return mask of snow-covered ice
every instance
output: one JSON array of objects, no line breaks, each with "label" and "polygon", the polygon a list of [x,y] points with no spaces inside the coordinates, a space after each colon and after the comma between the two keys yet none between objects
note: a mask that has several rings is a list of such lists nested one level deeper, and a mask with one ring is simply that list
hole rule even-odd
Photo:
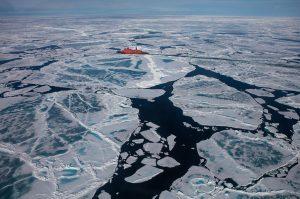
[{"label": "snow-covered ice", "polygon": [[159,142],[160,140],[160,136],[152,129],[148,129],[150,130],[146,130],[139,133],[146,139],[151,142]]},{"label": "snow-covered ice", "polygon": [[[118,184],[128,183],[126,194],[130,194],[132,184],[142,186],[147,183],[145,190],[154,190],[153,194],[160,198],[299,198],[299,98],[300,94],[299,71],[299,32],[300,22],[299,18],[229,17],[189,16],[152,18],[102,18],[85,16],[61,18],[1,17],[0,51],[0,195],[5,198],[47,198],[51,199],[70,198],[92,198],[99,187],[109,187],[99,193],[99,198],[111,198],[124,196]],[[123,55],[116,52],[127,46],[138,47],[150,54],[147,55]],[[190,156],[179,152],[189,146],[199,160],[197,165],[187,165],[191,161],[181,161]],[[198,132],[191,139],[188,131],[192,129]],[[161,173],[169,178],[157,181]],[[188,140],[197,140],[198,144],[184,143]],[[208,71],[197,72],[195,65]],[[173,128],[181,121],[178,129]]]},{"label": "snow-covered ice", "polygon": [[185,115],[190,116],[197,122],[203,125],[216,126],[226,126],[252,130],[257,128],[262,121],[261,118],[263,110],[261,106],[252,98],[247,94],[234,89],[215,79],[200,75],[190,78],[182,78],[174,84],[174,94],[171,98],[175,105],[183,110]]},{"label": "snow-covered ice", "polygon": [[161,143],[145,143],[143,146],[144,150],[152,154],[156,154],[156,155],[160,153],[163,146],[163,144]]},{"label": "snow-covered ice", "polygon": [[198,143],[197,147],[199,155],[207,159],[207,163],[206,165],[212,173],[220,179],[232,178],[236,182],[241,185],[245,185],[250,184],[251,181],[258,178],[269,171],[281,167],[296,156],[296,152],[285,146],[276,142],[276,140],[262,140],[262,139],[252,135],[243,133],[239,131],[228,130],[219,132],[213,135],[211,139]]},{"label": "snow-covered ice", "polygon": [[162,172],[163,172],[163,170],[152,166],[147,165],[143,166],[143,167],[136,171],[136,173],[129,177],[128,177],[124,179],[128,182],[135,183],[139,183],[144,182],[154,177]]},{"label": "snow-covered ice", "polygon": [[180,165],[176,160],[172,158],[167,156],[168,157],[165,157],[157,161],[157,164],[162,167],[175,167],[179,165]]},{"label": "snow-covered ice", "polygon": [[283,97],[278,99],[277,101],[280,103],[282,103],[295,108],[300,108],[300,95],[295,95],[293,96]]}]

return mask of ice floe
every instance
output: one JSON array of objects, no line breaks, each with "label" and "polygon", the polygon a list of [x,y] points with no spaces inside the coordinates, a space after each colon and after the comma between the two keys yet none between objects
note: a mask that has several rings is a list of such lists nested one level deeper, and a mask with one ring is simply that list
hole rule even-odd
[{"label": "ice floe", "polygon": [[220,188],[215,181],[213,174],[208,170],[202,167],[192,166],[187,172],[184,176],[174,181],[171,187],[171,191],[168,193],[164,193],[164,192],[160,195],[160,199],[169,198],[167,197],[174,198],[213,198],[213,196],[216,192],[220,190]]},{"label": "ice floe", "polygon": [[263,111],[261,106],[249,95],[234,89],[215,79],[206,77],[198,74],[197,76],[189,78],[182,78],[174,84],[174,94],[171,99],[177,107],[181,107],[185,115],[190,116],[197,122],[203,125],[216,126],[225,126],[243,129],[247,129],[252,130],[257,128],[262,121],[261,117]]},{"label": "ice floe", "polygon": [[156,159],[152,158],[144,158],[141,163],[143,164],[152,166],[156,166]]},{"label": "ice floe", "polygon": [[130,89],[125,88],[117,90],[115,92],[120,95],[123,96],[130,98],[136,98],[147,99],[151,100],[152,99],[160,96],[164,94],[165,92],[164,90],[158,89]]},{"label": "ice floe", "polygon": [[257,96],[262,97],[273,97],[275,96],[271,93],[265,90],[253,89],[247,89],[246,91]]},{"label": "ice floe", "polygon": [[224,189],[224,190],[215,195],[213,198],[220,199],[229,198],[227,199],[234,198],[244,198],[248,199],[253,198],[268,198],[273,199],[288,198],[295,199],[300,197],[300,194],[296,192],[291,192],[284,190],[268,192],[249,193],[249,192],[233,190],[229,189]]},{"label": "ice floe", "polygon": [[293,96],[283,97],[276,100],[277,101],[280,103],[296,108],[300,108],[300,95],[295,95]]},{"label": "ice floe", "polygon": [[[141,134],[139,128],[138,110],[133,108],[129,98],[140,98],[152,101],[166,93],[162,90],[150,88],[162,83],[178,80],[174,85],[172,100],[176,106],[183,110],[184,115],[191,117],[200,124],[210,126],[223,126],[240,129],[255,130],[261,127],[266,127],[254,135],[239,131],[229,131],[215,132],[212,138],[198,143],[198,153],[207,160],[206,168],[195,166],[189,168],[185,175],[177,179],[169,189],[159,194],[160,198],[286,198],[299,198],[299,165],[294,166],[287,172],[279,172],[277,176],[264,177],[245,190],[235,190],[229,178],[242,185],[251,183],[262,175],[277,169],[286,170],[291,158],[295,159],[299,145],[299,122],[294,125],[291,139],[287,141],[281,132],[277,132],[280,125],[274,121],[273,110],[294,123],[300,118],[296,109],[283,110],[268,103],[268,99],[283,96],[275,101],[299,109],[299,20],[294,18],[251,18],[186,16],[137,19],[101,18],[47,18],[47,20],[35,18],[1,18],[0,49],[0,168],[5,178],[1,178],[0,195],[6,198],[92,198],[96,190],[109,180],[116,171],[119,157],[123,159],[118,167],[134,169],[133,165],[140,165],[135,174],[125,179],[129,182],[136,183],[148,181],[163,171],[155,166],[163,166],[178,165],[173,161],[167,161],[174,149],[176,137],[172,134],[168,137],[157,136],[159,126],[149,122]],[[251,85],[251,89],[242,92],[225,85],[218,80],[201,75],[194,77],[191,72],[194,68],[193,64]],[[132,56],[117,54],[118,49],[127,46],[137,46],[150,53],[145,56]],[[130,153],[124,152],[119,154],[124,143],[131,145],[135,149]],[[99,198],[111,198],[116,193],[111,193],[107,190],[100,193]],[[132,133],[139,136],[127,143]],[[185,127],[193,128],[192,124],[184,123]],[[263,114],[261,108],[268,104]],[[179,167],[165,168],[165,170],[172,170]],[[270,131],[271,137],[263,134]],[[182,78],[188,73],[188,77]]]},{"label": "ice floe", "polygon": [[295,111],[291,110],[292,111],[279,111],[280,115],[281,113],[285,118],[290,119],[299,120],[299,116]]},{"label": "ice floe", "polygon": [[299,150],[300,148],[300,122],[299,122],[293,126],[293,129],[294,133],[292,139],[292,144],[295,145]]},{"label": "ice floe", "polygon": [[[9,153],[9,159],[15,159],[22,162],[26,165],[28,176],[26,179],[30,180],[30,190],[24,198],[31,198],[37,195],[42,194],[44,198],[75,197],[89,193],[94,190],[109,179],[113,173],[117,164],[117,159],[120,147],[127,139],[133,131],[138,125],[137,113],[133,109],[128,107],[123,108],[119,105],[129,103],[128,99],[110,94],[85,94],[73,91],[50,94],[44,96],[28,97],[9,97],[0,99],[1,109],[0,108],[1,126],[1,149],[5,154]],[[12,168],[16,167],[13,162],[7,165]],[[131,158],[127,161],[132,164],[135,160]],[[10,185],[11,188],[17,185]]]},{"label": "ice floe", "polygon": [[298,192],[298,190],[300,182],[300,178],[299,165],[295,165],[291,170],[289,170],[288,174],[280,178],[270,177],[261,179],[258,184],[250,190],[252,193],[259,192],[269,192],[286,190],[288,192],[294,193]]},{"label": "ice floe", "polygon": [[150,87],[161,83],[161,78],[165,76],[163,72],[160,70],[158,68],[156,64],[150,55],[146,55],[145,58],[147,59],[148,63],[148,67],[152,76],[152,79],[145,81],[143,81],[139,83],[138,84],[139,87],[144,88]]},{"label": "ice floe", "polygon": [[139,133],[146,139],[151,142],[159,142],[161,138],[153,129],[148,129],[150,130],[146,130]]},{"label": "ice floe", "polygon": [[170,168],[175,167],[181,164],[179,163],[174,159],[170,157],[165,157],[157,161],[157,164],[162,167],[168,167]]},{"label": "ice floe", "polygon": [[137,157],[133,156],[129,156],[126,161],[126,163],[130,164],[130,165],[134,163],[135,161],[136,163]]},{"label": "ice floe", "polygon": [[167,141],[169,149],[169,151],[171,151],[175,145],[175,140],[176,136],[175,135],[171,135],[167,137]]},{"label": "ice floe", "polygon": [[268,171],[278,168],[286,164],[290,160],[295,157],[296,153],[288,147],[281,144],[277,144],[274,142],[263,140],[250,135],[245,134],[237,131],[230,130],[219,132],[213,135],[211,139],[198,143],[197,147],[199,155],[207,159],[207,163],[206,165],[214,175],[221,179],[231,178],[240,185],[247,185],[253,180],[258,178]]},{"label": "ice floe", "polygon": [[143,146],[144,150],[152,154],[157,155],[160,153],[163,146],[163,144],[161,143],[145,143]]},{"label": "ice floe", "polygon": [[146,165],[144,166],[136,171],[137,172],[132,175],[133,176],[127,177],[124,179],[128,182],[135,183],[139,183],[147,181],[152,178],[164,171],[163,170],[152,166]]}]

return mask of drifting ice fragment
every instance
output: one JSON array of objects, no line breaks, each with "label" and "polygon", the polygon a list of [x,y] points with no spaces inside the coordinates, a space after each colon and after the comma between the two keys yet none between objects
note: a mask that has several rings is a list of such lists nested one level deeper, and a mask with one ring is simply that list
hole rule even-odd
[{"label": "drifting ice fragment", "polygon": [[143,166],[143,167],[136,171],[136,173],[129,177],[125,178],[126,181],[132,183],[139,183],[147,181],[150,179],[163,172],[163,170],[152,166],[147,165]]},{"label": "drifting ice fragment", "polygon": [[257,96],[264,97],[273,97],[275,96],[271,93],[267,91],[260,89],[247,89],[246,91]]},{"label": "drifting ice fragment", "polygon": [[254,179],[256,179],[267,172],[283,165],[294,157],[295,155],[292,151],[287,148],[275,143],[273,143],[269,140],[262,140],[253,136],[238,131],[229,130],[225,131],[222,131],[215,134],[208,140],[203,141],[197,144],[197,147],[199,155],[207,159],[206,167],[220,179],[231,178],[240,185],[245,185],[250,183]]},{"label": "drifting ice fragment", "polygon": [[300,108],[300,94],[298,95],[286,97],[283,97],[276,100],[277,101],[280,103],[296,108]]},{"label": "drifting ice fragment", "polygon": [[164,94],[165,92],[164,90],[158,89],[143,89],[123,88],[115,91],[118,95],[121,95],[125,97],[132,98],[148,99],[150,100],[160,96]]},{"label": "drifting ice fragment", "polygon": [[108,192],[102,191],[98,197],[100,199],[111,199],[111,198],[110,194],[106,193]]},{"label": "drifting ice fragment", "polygon": [[139,144],[140,144],[144,142],[144,139],[136,139],[131,141],[134,143]]},{"label": "drifting ice fragment", "polygon": [[214,193],[218,191],[219,188],[216,183],[213,174],[208,170],[202,167],[192,166],[184,176],[174,181],[171,187],[171,195],[175,195],[175,194],[180,198],[179,196],[183,196],[187,198],[210,198]]},{"label": "drifting ice fragment", "polygon": [[215,79],[206,77],[201,75],[196,75],[198,76],[182,78],[174,84],[173,96],[170,98],[174,104],[182,109],[185,115],[190,116],[199,124],[211,126],[223,126],[239,128],[253,130],[257,128],[262,121],[261,117],[263,111],[261,106],[249,95],[232,88],[221,82]]},{"label": "drifting ice fragment", "polygon": [[156,166],[156,159],[150,158],[144,158],[141,163],[147,165]]},{"label": "drifting ice fragment", "polygon": [[135,161],[136,163],[137,157],[133,156],[129,156],[126,161],[128,164],[133,164]]},{"label": "drifting ice fragment", "polygon": [[163,144],[159,143],[145,143],[143,146],[144,150],[152,154],[156,154],[156,155],[160,153],[163,146]]},{"label": "drifting ice fragment", "polygon": [[170,157],[165,157],[157,161],[157,164],[162,167],[168,167],[170,168],[175,167],[179,165],[180,165],[176,160]]},{"label": "drifting ice fragment", "polygon": [[296,146],[300,151],[300,122],[299,122],[293,126],[294,133],[292,139],[292,145]]},{"label": "drifting ice fragment", "polygon": [[140,132],[142,136],[151,142],[159,142],[160,140],[160,136],[152,129],[151,129],[144,131]]},{"label": "drifting ice fragment", "polygon": [[175,140],[176,136],[175,135],[171,135],[167,137],[168,147],[169,145],[169,151],[171,151],[175,145]]}]

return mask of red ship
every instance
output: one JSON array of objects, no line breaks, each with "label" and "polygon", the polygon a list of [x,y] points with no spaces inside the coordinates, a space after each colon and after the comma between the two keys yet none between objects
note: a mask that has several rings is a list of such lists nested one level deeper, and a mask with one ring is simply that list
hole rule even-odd
[{"label": "red ship", "polygon": [[127,47],[128,48],[122,49],[124,50],[119,51],[119,53],[124,54],[149,54],[141,50],[138,50],[137,47],[135,49],[131,49]]}]

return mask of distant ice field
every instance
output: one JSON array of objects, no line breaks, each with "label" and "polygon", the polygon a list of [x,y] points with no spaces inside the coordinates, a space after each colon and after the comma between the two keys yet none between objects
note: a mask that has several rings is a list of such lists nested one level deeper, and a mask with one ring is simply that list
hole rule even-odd
[{"label": "distant ice field", "polygon": [[[300,18],[256,18],[188,16],[171,17],[129,18],[73,17],[0,17],[0,199],[21,199],[146,198],[172,199],[199,198],[300,198],[300,169],[299,165],[300,137]],[[150,54],[144,55],[123,55],[116,52],[126,47],[137,47]]]}]

